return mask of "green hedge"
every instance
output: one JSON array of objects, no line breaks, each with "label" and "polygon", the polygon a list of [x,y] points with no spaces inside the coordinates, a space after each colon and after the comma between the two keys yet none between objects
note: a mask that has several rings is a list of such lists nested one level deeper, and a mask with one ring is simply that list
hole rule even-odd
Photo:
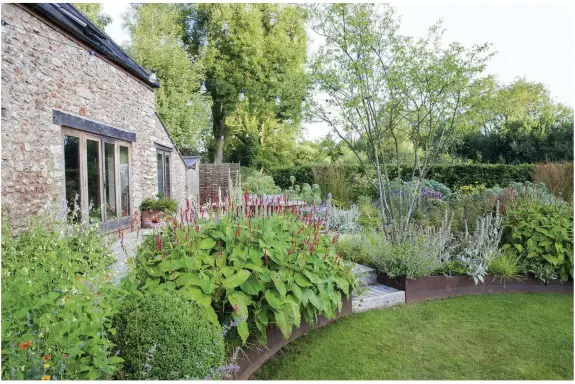
[{"label": "green hedge", "polygon": [[[510,165],[502,164],[474,164],[466,165],[430,166],[426,178],[435,180],[446,185],[452,189],[456,189],[462,185],[483,184],[487,187],[500,186],[506,186],[511,182],[517,182],[532,181],[532,175],[535,165],[531,164]],[[291,186],[290,175],[295,176],[297,184],[307,183],[311,185],[316,182],[314,178],[314,170],[324,166],[300,166],[298,167],[278,167],[267,170],[268,174],[272,176],[276,184],[283,189]],[[355,166],[344,166],[345,172],[348,178],[351,191],[350,195],[354,197],[363,194],[376,196],[378,192],[370,188],[360,187],[351,182],[350,178],[352,174],[363,174],[361,167]],[[402,177],[405,179],[411,175],[411,167],[402,168]],[[389,174],[392,179],[398,175],[396,167],[390,167]]]}]

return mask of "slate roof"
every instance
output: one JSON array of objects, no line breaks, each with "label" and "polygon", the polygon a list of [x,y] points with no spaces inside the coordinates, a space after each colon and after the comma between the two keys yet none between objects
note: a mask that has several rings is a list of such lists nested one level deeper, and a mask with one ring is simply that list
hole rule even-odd
[{"label": "slate roof", "polygon": [[188,169],[189,168],[191,167],[199,161],[200,157],[201,156],[183,156],[184,161]]},{"label": "slate roof", "polygon": [[127,54],[108,36],[72,5],[68,3],[24,3],[23,6],[35,13],[49,20],[67,32],[74,37],[82,41],[94,51],[119,65],[136,77],[155,88],[160,86],[159,81],[151,82],[149,80],[150,72],[138,64]]}]

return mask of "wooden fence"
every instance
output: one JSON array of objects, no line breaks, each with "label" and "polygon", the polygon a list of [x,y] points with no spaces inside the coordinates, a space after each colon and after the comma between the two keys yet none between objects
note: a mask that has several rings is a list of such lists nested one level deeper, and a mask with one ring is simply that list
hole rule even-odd
[{"label": "wooden fence", "polygon": [[217,201],[221,199],[225,201],[231,188],[230,181],[233,182],[239,178],[240,165],[236,163],[223,163],[219,164],[200,164],[199,171],[199,185],[200,205],[210,201]]}]

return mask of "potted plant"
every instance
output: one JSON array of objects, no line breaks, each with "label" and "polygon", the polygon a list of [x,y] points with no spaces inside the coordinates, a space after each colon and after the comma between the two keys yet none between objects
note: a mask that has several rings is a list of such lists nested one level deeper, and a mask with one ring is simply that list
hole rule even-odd
[{"label": "potted plant", "polygon": [[160,225],[161,222],[164,217],[174,213],[177,208],[177,203],[174,199],[167,197],[160,197],[158,198],[147,198],[143,200],[140,207],[142,214],[142,228],[154,228]]}]

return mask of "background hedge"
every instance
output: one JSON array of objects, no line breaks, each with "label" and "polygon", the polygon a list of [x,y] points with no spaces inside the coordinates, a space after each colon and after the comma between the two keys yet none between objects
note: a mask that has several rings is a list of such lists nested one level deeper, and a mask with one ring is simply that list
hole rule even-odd
[{"label": "background hedge", "polygon": [[[427,179],[433,179],[454,189],[464,185],[483,184],[487,187],[500,186],[506,186],[511,182],[517,182],[532,181],[532,175],[536,165],[532,164],[509,165],[503,164],[473,164],[469,165],[449,165],[431,166],[426,176]],[[330,191],[324,189],[321,182],[314,178],[314,172],[331,166],[321,166],[278,167],[266,170],[267,174],[272,176],[276,184],[283,189],[291,187],[290,176],[295,176],[297,185],[306,183],[310,184],[319,183],[324,194]],[[377,196],[377,191],[370,186],[360,185],[353,179],[353,175],[363,174],[362,168],[358,166],[339,166],[345,176],[345,182],[350,189],[349,197],[354,199],[361,195],[368,195]],[[402,171],[402,178],[407,179],[411,176],[412,167],[404,167]],[[390,178],[395,178],[398,170],[392,166],[389,170]]]}]

